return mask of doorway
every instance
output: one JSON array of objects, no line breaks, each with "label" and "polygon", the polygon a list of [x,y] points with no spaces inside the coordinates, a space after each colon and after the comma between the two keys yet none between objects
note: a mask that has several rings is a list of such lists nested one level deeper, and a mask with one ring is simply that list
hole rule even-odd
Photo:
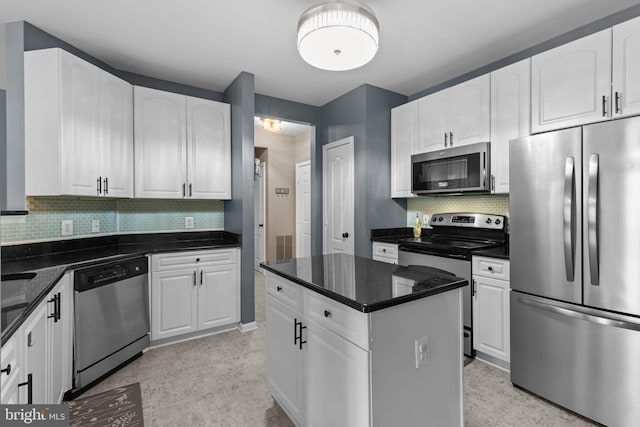
[{"label": "doorway", "polygon": [[266,162],[257,157],[255,158],[254,181],[254,228],[255,258],[254,269],[259,272],[263,272],[260,263],[266,260],[265,256],[266,252],[265,239],[266,200],[265,198],[266,186],[265,170]]},{"label": "doorway", "polygon": [[[264,234],[264,257],[266,261],[275,261],[311,255],[311,207],[311,184],[310,179],[311,137],[312,127],[308,125],[256,117],[254,136],[256,161],[264,164],[264,198],[265,212],[260,231],[257,215],[255,235]],[[303,173],[299,184],[307,187],[299,195],[298,172]],[[298,166],[307,163],[306,175],[303,169],[298,171]],[[303,203],[299,203],[298,197],[303,198]],[[298,245],[300,239],[306,243]],[[256,245],[260,244],[256,237]],[[256,254],[260,250],[256,246]],[[260,201],[256,198],[256,204]],[[304,204],[308,201],[308,207]]]}]

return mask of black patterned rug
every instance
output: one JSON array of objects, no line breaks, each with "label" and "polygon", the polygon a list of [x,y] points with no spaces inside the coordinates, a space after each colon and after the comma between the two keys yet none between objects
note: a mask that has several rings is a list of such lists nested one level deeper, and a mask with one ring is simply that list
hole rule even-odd
[{"label": "black patterned rug", "polygon": [[142,408],[140,386],[138,382],[125,386],[90,396],[82,397],[72,401],[66,402],[69,407],[70,427],[105,427],[109,426],[126,427],[144,427]]}]

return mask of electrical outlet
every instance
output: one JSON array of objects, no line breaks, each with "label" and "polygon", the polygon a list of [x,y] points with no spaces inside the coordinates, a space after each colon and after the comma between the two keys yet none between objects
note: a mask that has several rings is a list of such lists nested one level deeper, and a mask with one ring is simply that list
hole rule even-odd
[{"label": "electrical outlet", "polygon": [[71,220],[62,220],[61,223],[61,236],[69,236],[73,235],[73,221]]},{"label": "electrical outlet", "polygon": [[91,231],[94,233],[96,233],[100,231],[100,221],[96,219],[93,219],[91,225]]},{"label": "electrical outlet", "polygon": [[423,219],[422,223],[425,225],[428,225],[431,217],[431,215],[426,213],[423,213]]},{"label": "electrical outlet", "polygon": [[428,336],[424,336],[424,337],[416,339],[414,342],[415,358],[415,366],[416,370],[419,369],[427,363],[429,356],[429,349]]},{"label": "electrical outlet", "polygon": [[185,228],[188,229],[193,229],[194,227],[194,217],[185,217]]}]

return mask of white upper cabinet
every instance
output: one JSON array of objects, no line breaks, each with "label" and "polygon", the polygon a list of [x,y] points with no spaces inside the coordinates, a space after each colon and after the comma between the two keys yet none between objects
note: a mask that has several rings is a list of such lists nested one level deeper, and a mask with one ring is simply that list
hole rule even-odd
[{"label": "white upper cabinet", "polygon": [[418,101],[414,101],[391,109],[391,197],[411,197],[415,196],[411,192],[411,155],[417,153],[418,129]]},{"label": "white upper cabinet", "polygon": [[230,148],[230,106],[226,104],[142,87],[135,87],[134,105],[135,115],[135,167],[136,187],[135,196],[145,198],[176,198],[231,199],[230,176],[231,163]]},{"label": "white upper cabinet", "polygon": [[509,193],[509,143],[511,139],[523,137],[530,135],[530,58],[521,61],[502,68],[491,73],[491,157],[492,193]]},{"label": "white upper cabinet", "polygon": [[535,133],[582,125],[607,120],[611,115],[611,28],[599,32],[536,55],[532,57],[532,131]]},{"label": "white upper cabinet", "polygon": [[488,73],[484,75],[467,81],[451,88],[451,120],[449,140],[449,145],[454,146],[465,145],[480,142],[486,142],[490,140],[490,77]]},{"label": "white upper cabinet", "polygon": [[418,100],[418,152],[427,152],[449,147],[489,141],[490,137],[490,78],[487,74],[424,97]]},{"label": "white upper cabinet", "polygon": [[616,118],[640,114],[640,17],[639,17],[613,27],[613,88],[614,98],[613,116]]},{"label": "white upper cabinet", "polygon": [[131,108],[132,102],[132,88],[130,84],[61,49],[56,48],[25,52],[25,182],[27,195],[66,195],[132,197],[132,154],[133,150]]}]

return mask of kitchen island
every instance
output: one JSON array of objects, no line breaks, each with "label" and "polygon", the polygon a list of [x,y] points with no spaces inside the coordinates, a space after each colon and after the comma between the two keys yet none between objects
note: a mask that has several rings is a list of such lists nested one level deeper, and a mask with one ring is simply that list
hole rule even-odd
[{"label": "kitchen island", "polygon": [[333,254],[260,264],[266,271],[267,376],[272,395],[296,425],[309,426],[414,426],[463,426],[462,288],[467,285],[467,281],[442,270],[419,266],[404,267],[343,254]]}]

